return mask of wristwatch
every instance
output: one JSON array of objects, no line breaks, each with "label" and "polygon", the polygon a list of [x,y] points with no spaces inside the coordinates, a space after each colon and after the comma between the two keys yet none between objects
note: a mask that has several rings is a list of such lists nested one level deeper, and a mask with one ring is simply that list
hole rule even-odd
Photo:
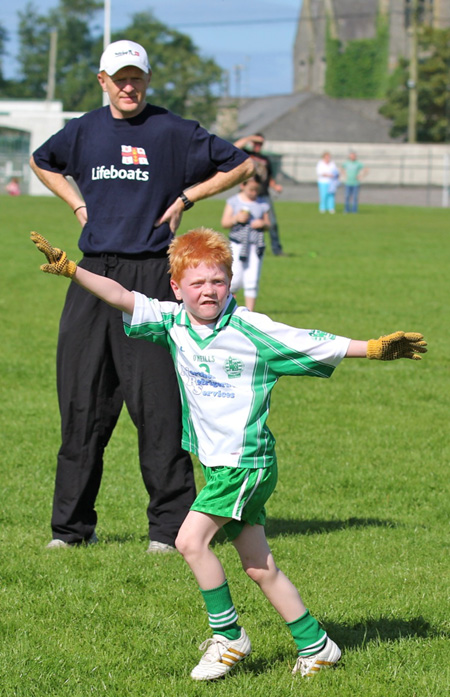
[{"label": "wristwatch", "polygon": [[179,196],[183,202],[184,206],[184,208],[186,211],[193,207],[194,206],[194,202],[193,202],[186,196],[184,192],[182,192]]}]

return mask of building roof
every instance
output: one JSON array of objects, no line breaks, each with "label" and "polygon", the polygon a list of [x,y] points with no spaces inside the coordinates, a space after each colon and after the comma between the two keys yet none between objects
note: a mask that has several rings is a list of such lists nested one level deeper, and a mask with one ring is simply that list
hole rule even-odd
[{"label": "building roof", "polygon": [[296,94],[279,95],[240,100],[238,107],[238,125],[237,136],[244,136],[250,132],[254,133],[266,130],[268,126],[288,113],[300,105],[308,96],[304,93],[294,93]]},{"label": "building roof", "polygon": [[389,135],[392,122],[378,113],[382,102],[378,100],[336,99],[310,92],[301,92],[294,94],[241,100],[236,105],[236,100],[222,100],[221,109],[226,111],[235,108],[234,124],[234,138],[262,131],[267,139],[278,141],[323,142],[393,143],[398,142]]}]

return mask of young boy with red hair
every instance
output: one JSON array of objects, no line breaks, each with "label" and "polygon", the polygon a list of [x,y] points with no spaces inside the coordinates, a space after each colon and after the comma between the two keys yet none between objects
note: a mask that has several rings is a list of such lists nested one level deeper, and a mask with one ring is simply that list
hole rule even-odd
[{"label": "young boy with red hair", "polygon": [[190,675],[194,680],[213,680],[226,674],[251,652],[251,643],[244,629],[240,626],[222,564],[209,546],[214,536],[222,527],[239,554],[243,568],[286,622],[297,648],[298,656],[292,672],[310,676],[340,660],[341,651],[306,608],[296,588],[276,565],[265,535],[265,504],[276,486],[277,466],[273,436],[267,426],[271,391],[280,377],[286,375],[329,377],[342,359],[348,357],[393,360],[399,358],[420,359],[427,349],[422,334],[399,332],[370,341],[357,341],[321,331],[300,329],[274,322],[269,317],[238,307],[230,291],[232,259],[229,243],[222,234],[200,227],[174,239],[169,250],[171,285],[179,304],[150,299],[139,293],[128,291],[112,279],[96,275],[68,260],[65,253],[52,247],[41,235],[32,232],[32,239],[48,259],[42,271],[67,276],[90,292],[123,312],[124,329],[127,335],[159,343],[169,350],[175,363],[183,405],[183,447],[199,457],[206,481],[179,531],[175,545],[192,570],[204,599],[213,635],[199,646],[205,653]]}]

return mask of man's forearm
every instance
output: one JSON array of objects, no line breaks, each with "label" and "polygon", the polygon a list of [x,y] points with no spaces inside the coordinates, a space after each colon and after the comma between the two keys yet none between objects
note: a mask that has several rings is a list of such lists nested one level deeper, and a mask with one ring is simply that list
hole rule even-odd
[{"label": "man's forearm", "polygon": [[229,172],[217,172],[211,177],[203,182],[195,185],[186,191],[187,196],[193,203],[207,198],[227,190],[238,184],[251,176],[254,172],[254,165],[250,157]]},{"label": "man's forearm", "polygon": [[30,167],[39,179],[47,188],[64,201],[74,210],[78,207],[83,204],[83,201],[78,193],[62,174],[57,173],[45,170],[37,166],[32,155],[30,161]]},{"label": "man's forearm", "polygon": [[239,148],[240,149],[244,148],[252,139],[252,136],[246,136],[237,140],[233,143],[235,147]]},{"label": "man's forearm", "polygon": [[[254,169],[252,159],[248,158],[229,172],[217,172],[207,180],[194,185],[190,188],[185,190],[186,197],[193,203],[205,199],[228,189],[253,175]],[[175,200],[166,210],[156,222],[155,227],[164,223],[168,223],[172,232],[175,233],[179,226],[183,214],[185,210],[185,204],[179,195]]]}]

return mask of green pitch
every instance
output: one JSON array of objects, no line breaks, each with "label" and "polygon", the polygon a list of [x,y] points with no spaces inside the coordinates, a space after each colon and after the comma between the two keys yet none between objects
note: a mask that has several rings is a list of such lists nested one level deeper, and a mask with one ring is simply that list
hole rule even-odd
[{"label": "green pitch", "polygon": [[[289,675],[296,655],[287,628],[240,568],[233,548],[220,537],[215,547],[227,571],[235,605],[253,644],[253,654],[225,680],[214,685],[192,683],[188,674],[201,655],[197,646],[210,634],[200,594],[181,556],[146,556],[146,496],[138,468],[135,431],[124,412],[106,453],[104,478],[98,502],[100,544],[92,548],[46,551],[59,430],[55,382],[55,357],[58,320],[69,281],[40,274],[41,257],[27,237],[35,229],[66,250],[71,258],[77,258],[77,221],[59,200],[49,198],[0,199],[2,376],[0,390],[0,424],[2,433],[0,527],[0,695],[6,697],[168,697],[300,695],[308,697],[434,697],[447,693],[449,681],[448,550],[450,359],[449,305],[450,214],[449,210],[362,206],[359,216],[319,216],[314,204],[278,203],[281,237],[288,258],[265,257],[257,309],[285,322],[365,339],[399,329],[423,331],[429,343],[429,352],[421,363],[345,361],[330,380],[283,379],[275,389],[270,425],[277,439],[280,482],[268,505],[268,535],[277,562],[298,586],[307,604],[344,651],[340,666],[306,683]],[[224,201],[202,202],[184,216],[182,231],[199,224],[218,227]]]}]

